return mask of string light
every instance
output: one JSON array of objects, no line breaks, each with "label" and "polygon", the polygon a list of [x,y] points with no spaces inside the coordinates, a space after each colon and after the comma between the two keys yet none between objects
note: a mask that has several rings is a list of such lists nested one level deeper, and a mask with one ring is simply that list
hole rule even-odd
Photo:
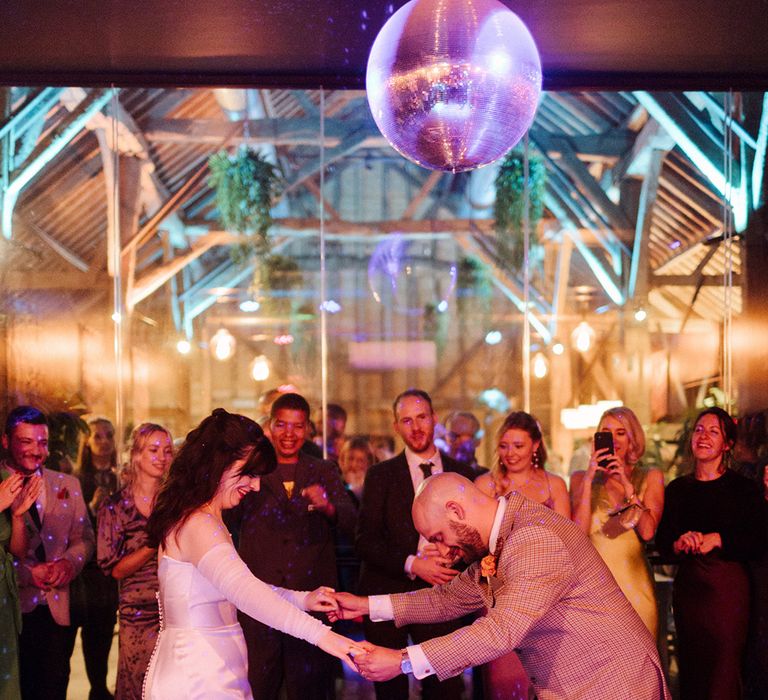
[{"label": "string light", "polygon": [[537,379],[543,379],[548,373],[548,362],[546,357],[543,352],[539,351],[534,354],[532,363],[533,373]]},{"label": "string light", "polygon": [[220,361],[225,361],[229,359],[234,355],[236,344],[236,340],[232,334],[225,328],[220,328],[211,339],[211,347],[214,357]]},{"label": "string light", "polygon": [[264,381],[270,377],[270,365],[265,355],[257,355],[252,362],[250,368],[251,377],[257,382]]},{"label": "string light", "polygon": [[585,321],[581,321],[574,330],[571,337],[573,343],[577,351],[581,353],[585,353],[588,352],[592,345],[595,335],[595,333],[591,326]]}]

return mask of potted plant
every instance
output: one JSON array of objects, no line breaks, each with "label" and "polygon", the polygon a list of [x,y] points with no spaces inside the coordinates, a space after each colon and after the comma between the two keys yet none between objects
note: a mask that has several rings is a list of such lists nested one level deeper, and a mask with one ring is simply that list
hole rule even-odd
[{"label": "potted plant", "polygon": [[530,233],[530,244],[535,246],[537,225],[542,215],[546,181],[546,170],[541,158],[533,157],[529,159],[527,184],[524,171],[524,157],[522,153],[513,151],[506,156],[500,167],[495,181],[496,195],[494,210],[499,257],[515,271],[519,271],[522,266],[524,258],[524,234],[523,227],[526,183],[528,187]]},{"label": "potted plant", "polygon": [[219,217],[224,228],[250,238],[249,242],[240,245],[236,251],[239,256],[246,257],[252,253],[263,254],[268,251],[268,233],[273,221],[271,213],[274,198],[279,189],[280,178],[275,165],[268,161],[261,153],[243,145],[233,154],[223,150],[211,156],[208,162],[210,172],[209,185],[215,189]]}]

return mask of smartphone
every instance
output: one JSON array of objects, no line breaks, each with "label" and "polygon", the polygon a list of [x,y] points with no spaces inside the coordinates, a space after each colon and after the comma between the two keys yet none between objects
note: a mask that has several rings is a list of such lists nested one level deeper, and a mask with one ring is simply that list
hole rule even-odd
[{"label": "smartphone", "polygon": [[[594,447],[595,451],[607,448],[612,455],[614,452],[614,446],[612,434],[610,431],[599,431],[594,433]],[[606,457],[598,460],[598,465],[603,468],[607,468],[609,463]]]}]

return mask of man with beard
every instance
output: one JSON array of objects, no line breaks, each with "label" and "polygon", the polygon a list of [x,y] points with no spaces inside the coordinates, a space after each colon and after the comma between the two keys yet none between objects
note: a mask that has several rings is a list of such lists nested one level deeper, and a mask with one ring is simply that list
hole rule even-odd
[{"label": "man with beard", "polygon": [[62,700],[66,698],[70,672],[70,658],[74,647],[77,628],[70,623],[70,584],[94,553],[94,536],[78,479],[73,476],[43,468],[48,452],[49,431],[46,417],[33,406],[18,406],[8,415],[1,443],[8,456],[0,464],[3,479],[10,474],[19,474],[38,492],[35,501],[23,515],[27,539],[27,551],[16,563],[22,621],[19,648],[21,695],[25,700]]},{"label": "man with beard", "polygon": [[[458,475],[444,474],[428,479],[414,500],[413,519],[418,530],[447,560],[459,556],[472,565],[449,583],[415,593],[365,598],[337,593],[342,618],[368,613],[372,619],[393,620],[398,627],[452,619],[484,608],[488,613],[452,634],[398,650],[371,646],[354,660],[365,677],[379,682],[411,672],[417,677],[451,678],[470,666],[485,663],[513,650],[518,654],[539,700],[626,700],[658,700],[669,696],[653,637],[620,590],[597,551],[577,526],[545,507],[516,494],[495,500]],[[512,697],[513,691],[507,688],[500,697]]]},{"label": "man with beard", "polygon": [[[367,472],[358,522],[356,548],[362,562],[359,591],[366,594],[402,593],[449,582],[459,571],[451,567],[455,560],[440,553],[436,546],[419,537],[411,515],[414,493],[428,475],[446,472],[460,473],[470,479],[474,476],[469,468],[440,453],[434,443],[434,429],[437,421],[429,394],[417,389],[409,389],[398,396],[393,403],[394,429],[405,443],[405,450],[391,459],[372,466]],[[447,634],[461,626],[460,622],[441,622],[437,624],[413,624],[396,627],[392,621],[373,622],[366,617],[364,624],[366,640],[387,647],[404,647],[410,638],[416,643],[438,636]],[[462,678],[439,679],[431,675],[422,683],[423,700],[451,700],[460,698],[463,691]],[[406,700],[408,696],[408,679],[401,676],[374,684],[378,700]]]}]

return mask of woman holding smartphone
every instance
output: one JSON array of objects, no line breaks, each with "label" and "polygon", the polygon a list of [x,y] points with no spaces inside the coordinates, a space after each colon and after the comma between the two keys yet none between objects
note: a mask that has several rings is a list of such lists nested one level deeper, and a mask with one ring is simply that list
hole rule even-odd
[{"label": "woman holding smartphone", "polygon": [[[661,470],[644,468],[640,463],[645,450],[645,435],[637,417],[628,407],[611,408],[603,414],[599,423],[593,450],[587,470],[574,473],[571,478],[572,517],[575,522],[588,535],[610,569],[621,589],[655,638],[658,631],[658,618],[652,573],[644,551],[644,543],[654,536],[662,515],[664,500],[664,482]],[[606,446],[600,446],[601,440],[606,440]]]}]

